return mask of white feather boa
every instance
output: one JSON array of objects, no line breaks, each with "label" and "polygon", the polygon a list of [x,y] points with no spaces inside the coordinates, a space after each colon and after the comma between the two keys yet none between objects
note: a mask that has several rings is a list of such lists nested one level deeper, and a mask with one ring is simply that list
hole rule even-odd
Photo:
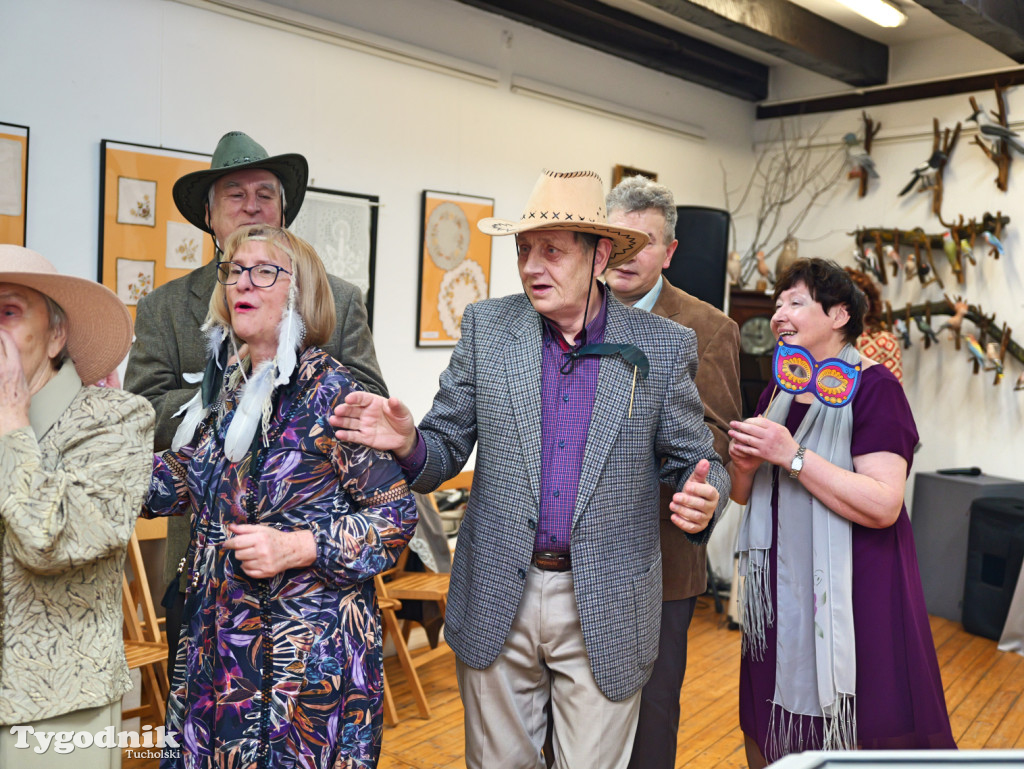
[{"label": "white feather boa", "polygon": [[[178,451],[182,446],[191,442],[199,425],[207,416],[210,410],[209,406],[203,407],[202,389],[201,385],[195,395],[178,410],[173,416],[184,414],[182,421],[176,431],[171,444],[171,450]],[[200,329],[207,335],[207,342],[208,360],[217,360],[226,330],[223,326],[208,322]],[[202,383],[204,372],[182,374],[185,381],[191,383]]]}]

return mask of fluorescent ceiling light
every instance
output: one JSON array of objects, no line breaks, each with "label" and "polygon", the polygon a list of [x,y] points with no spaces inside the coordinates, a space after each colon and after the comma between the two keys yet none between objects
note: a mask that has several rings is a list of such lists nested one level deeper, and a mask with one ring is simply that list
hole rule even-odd
[{"label": "fluorescent ceiling light", "polygon": [[838,0],[838,2],[865,18],[882,27],[897,27],[906,22],[907,16],[900,8],[886,0]]}]

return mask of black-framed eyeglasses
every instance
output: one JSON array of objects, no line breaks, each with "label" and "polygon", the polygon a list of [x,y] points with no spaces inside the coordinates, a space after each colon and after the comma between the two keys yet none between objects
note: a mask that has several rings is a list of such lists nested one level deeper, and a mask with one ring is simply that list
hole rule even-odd
[{"label": "black-framed eyeglasses", "polygon": [[219,282],[224,285],[232,285],[237,284],[244,272],[249,272],[250,281],[254,287],[265,288],[273,286],[276,282],[280,273],[283,272],[289,276],[293,273],[284,268],[273,264],[258,264],[247,268],[234,262],[226,261],[218,264],[217,271],[217,277]]}]

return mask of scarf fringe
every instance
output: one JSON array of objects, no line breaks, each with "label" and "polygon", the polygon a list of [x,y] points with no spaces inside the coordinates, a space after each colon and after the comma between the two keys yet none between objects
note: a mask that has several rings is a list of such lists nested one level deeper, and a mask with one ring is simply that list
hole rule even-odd
[{"label": "scarf fringe", "polygon": [[767,551],[752,551],[747,566],[744,587],[743,603],[742,654],[758,661],[763,661],[766,648],[766,628],[774,624],[774,616],[770,592],[770,574]]},{"label": "scarf fringe", "polygon": [[[810,750],[823,750],[828,751],[853,750],[857,749],[857,734],[855,696],[850,694],[840,694],[832,709],[834,713],[822,717],[793,713],[772,701],[764,757],[770,762],[777,761],[787,755]],[[816,719],[822,722],[821,738],[813,725]]]}]

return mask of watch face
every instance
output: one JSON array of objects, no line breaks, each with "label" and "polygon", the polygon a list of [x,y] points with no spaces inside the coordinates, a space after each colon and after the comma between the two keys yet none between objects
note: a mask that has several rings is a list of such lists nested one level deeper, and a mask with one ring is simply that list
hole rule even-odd
[{"label": "watch face", "polygon": [[775,342],[770,325],[770,318],[766,316],[755,316],[744,322],[740,329],[740,344],[742,352],[752,355],[764,355],[772,352]]}]

